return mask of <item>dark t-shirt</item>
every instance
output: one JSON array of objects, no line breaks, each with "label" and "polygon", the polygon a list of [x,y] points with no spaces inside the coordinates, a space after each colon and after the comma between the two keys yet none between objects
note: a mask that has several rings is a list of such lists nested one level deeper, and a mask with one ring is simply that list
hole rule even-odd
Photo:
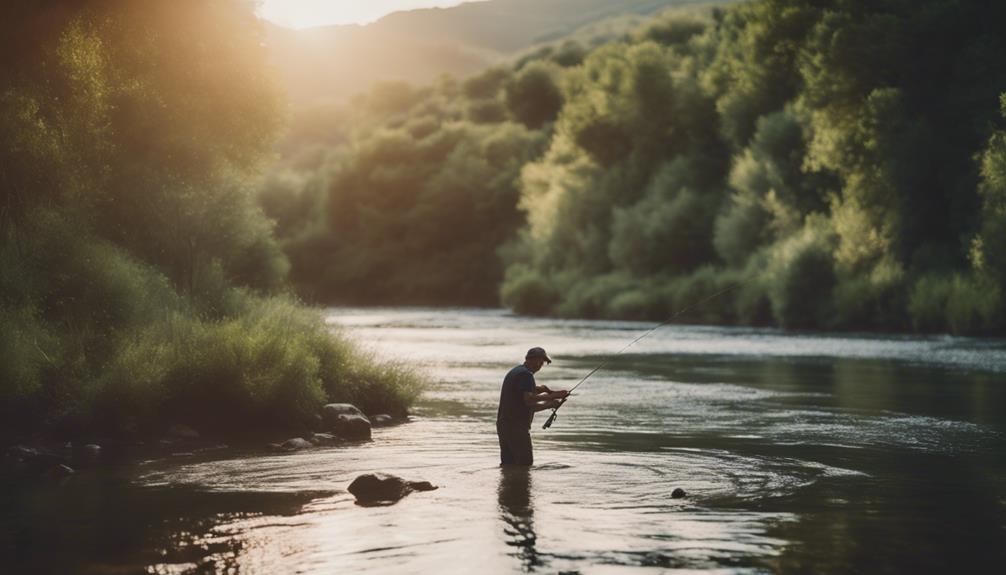
[{"label": "dark t-shirt", "polygon": [[505,377],[502,385],[497,416],[497,424],[518,429],[530,429],[534,411],[524,403],[523,392],[534,392],[536,387],[533,373],[525,365],[519,365],[510,370]]}]

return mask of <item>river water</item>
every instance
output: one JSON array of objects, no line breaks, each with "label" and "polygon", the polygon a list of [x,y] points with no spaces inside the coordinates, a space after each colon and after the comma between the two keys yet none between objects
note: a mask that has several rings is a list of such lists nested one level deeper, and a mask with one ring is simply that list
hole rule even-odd
[{"label": "river water", "polygon": [[[581,385],[549,431],[540,428],[548,412],[538,413],[533,430],[536,466],[529,470],[500,470],[494,423],[501,379],[530,346],[544,346],[555,361],[538,373],[538,383],[566,389],[653,324],[520,318],[498,310],[328,309],[326,321],[371,344],[379,354],[416,365],[430,373],[432,384],[407,424],[375,430],[373,441],[360,446],[321,448],[288,454],[228,450],[157,460],[77,479],[57,494],[36,495],[46,503],[21,503],[27,527],[13,564],[25,572],[53,569],[94,573],[624,573],[957,573],[1001,571],[1006,563],[1006,341],[970,338],[800,334],[760,329],[666,326],[635,345]],[[441,486],[387,507],[358,507],[344,488],[357,474],[379,470]],[[670,497],[678,486],[689,494],[684,500]],[[66,525],[62,528],[38,529],[49,520]],[[30,539],[41,531],[50,541]]]}]

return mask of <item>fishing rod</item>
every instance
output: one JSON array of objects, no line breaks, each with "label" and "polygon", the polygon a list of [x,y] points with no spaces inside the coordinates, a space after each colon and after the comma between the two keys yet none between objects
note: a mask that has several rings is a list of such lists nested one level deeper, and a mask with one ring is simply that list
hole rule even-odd
[{"label": "fishing rod", "polygon": [[[678,311],[662,322],[658,324],[633,340],[617,352],[606,359],[588,373],[569,390],[569,395],[578,387],[583,384],[586,380],[616,357],[621,354],[634,344],[656,331],[658,329],[670,323],[679,316],[740,286],[742,283],[736,283],[714,294]],[[570,395],[566,397],[561,399],[559,405],[553,408],[551,414],[543,425],[542,429],[549,429],[557,417],[557,411],[567,400]]]}]

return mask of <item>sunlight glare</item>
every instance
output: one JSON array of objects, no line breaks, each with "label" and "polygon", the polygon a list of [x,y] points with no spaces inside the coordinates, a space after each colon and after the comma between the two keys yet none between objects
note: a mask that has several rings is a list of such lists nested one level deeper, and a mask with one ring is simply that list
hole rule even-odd
[{"label": "sunlight glare", "polygon": [[281,26],[298,29],[320,26],[347,24],[365,24],[373,22],[388,14],[396,11],[423,8],[456,6],[465,0],[371,0],[364,2],[357,0],[262,0],[257,12],[259,17]]}]

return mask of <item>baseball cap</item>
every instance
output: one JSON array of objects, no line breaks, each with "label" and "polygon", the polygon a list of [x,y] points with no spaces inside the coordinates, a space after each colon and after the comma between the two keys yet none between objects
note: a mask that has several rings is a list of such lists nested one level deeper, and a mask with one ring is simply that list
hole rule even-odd
[{"label": "baseball cap", "polygon": [[539,347],[533,347],[527,351],[525,359],[539,358],[543,358],[546,362],[551,363],[552,361],[547,354],[543,348]]}]

